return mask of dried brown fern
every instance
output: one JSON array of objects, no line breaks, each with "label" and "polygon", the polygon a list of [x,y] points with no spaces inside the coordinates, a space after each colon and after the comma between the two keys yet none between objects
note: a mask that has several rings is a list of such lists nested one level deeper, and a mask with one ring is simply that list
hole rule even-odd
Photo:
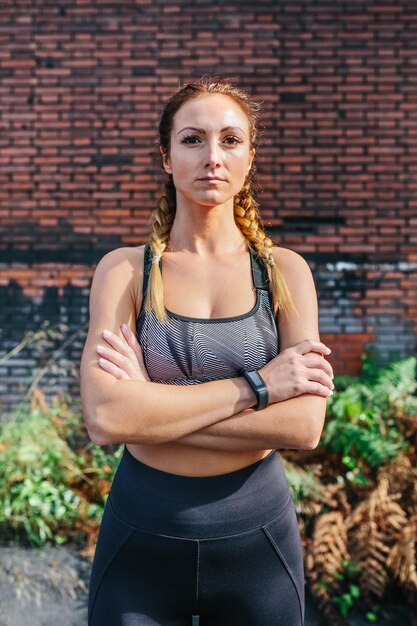
[{"label": "dried brown fern", "polygon": [[321,609],[334,626],[344,624],[343,618],[332,603],[332,598],[342,593],[338,577],[343,571],[343,564],[349,557],[346,546],[347,540],[346,530],[342,513],[337,510],[324,514],[317,518],[315,523],[312,537],[306,555],[306,572],[310,582],[312,592]]},{"label": "dried brown fern", "polygon": [[403,527],[400,535],[390,552],[387,559],[387,567],[390,568],[394,575],[404,586],[413,588],[417,590],[416,548],[417,536],[417,512],[411,518],[407,524]]},{"label": "dried brown fern", "polygon": [[417,468],[414,467],[409,457],[404,454],[401,454],[379,470],[378,477],[379,479],[386,475],[389,482],[389,488],[391,492],[395,492],[401,491],[401,500],[398,502],[410,518],[417,510]]},{"label": "dried brown fern", "polygon": [[30,411],[33,412],[37,408],[46,413],[50,410],[47,402],[45,396],[44,392],[39,388],[35,388],[31,394],[30,403]]},{"label": "dried brown fern", "polygon": [[329,509],[336,510],[340,511],[344,518],[351,513],[352,507],[348,500],[348,496],[345,489],[345,485],[340,482],[333,482],[335,483],[326,484],[324,487],[324,492],[326,496],[326,505]]},{"label": "dried brown fern", "polygon": [[390,493],[390,483],[386,474],[382,474],[376,487],[365,501],[360,503],[346,520],[346,526],[348,533],[348,548],[353,560],[361,565],[360,586],[363,594],[374,592],[378,597],[382,597],[389,579],[389,571],[387,567],[387,558],[407,522],[407,515],[397,501],[401,498],[401,492]]},{"label": "dried brown fern", "polygon": [[401,490],[401,499],[399,503],[407,516],[407,523],[403,528],[387,559],[387,566],[398,583],[404,586],[404,590],[409,598],[409,603],[416,608],[417,602],[416,546],[417,538],[417,469],[409,456],[403,454],[397,456],[391,463],[380,469],[379,476],[387,475],[391,490]]}]

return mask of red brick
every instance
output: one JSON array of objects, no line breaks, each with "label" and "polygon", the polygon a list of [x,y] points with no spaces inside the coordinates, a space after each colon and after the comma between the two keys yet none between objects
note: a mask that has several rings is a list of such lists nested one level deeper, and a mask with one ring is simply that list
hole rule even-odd
[{"label": "red brick", "polygon": [[[87,291],[94,270],[92,256],[98,260],[107,249],[142,243],[149,229],[149,218],[162,186],[163,172],[148,156],[156,137],[162,104],[178,84],[210,71],[234,77],[263,103],[262,118],[265,128],[258,151],[259,200],[267,229],[274,229],[274,240],[303,254],[310,261],[316,279],[326,271],[323,259],[358,263],[360,273],[355,278],[342,270],[333,277],[338,294],[345,298],[370,333],[328,335],[334,346],[347,345],[336,357],[339,372],[360,371],[360,353],[366,344],[381,340],[381,331],[366,324],[366,315],[394,313],[417,330],[415,299],[416,269],[385,269],[382,263],[417,262],[417,173],[416,60],[412,45],[417,19],[406,0],[371,3],[367,12],[307,1],[282,3],[278,13],[269,0],[229,5],[226,15],[215,1],[201,4],[141,0],[139,14],[126,3],[118,15],[113,0],[75,2],[70,13],[60,15],[37,3],[25,3],[25,12],[15,15],[12,3],[4,3],[1,59],[4,75],[1,80],[2,130],[0,149],[0,255],[2,284],[15,280],[27,297],[40,299],[47,288],[58,287],[59,298],[65,298],[67,286]],[[88,20],[96,20],[99,10],[103,32],[87,32]],[[18,57],[22,37],[34,54],[33,58]],[[51,255],[51,263],[36,263],[41,250]],[[46,20],[49,29],[35,33],[35,25]],[[74,24],[85,19],[85,32],[77,32]],[[17,261],[27,254],[25,264]],[[300,30],[300,18],[307,26]],[[2,262],[4,252],[10,261]]]}]

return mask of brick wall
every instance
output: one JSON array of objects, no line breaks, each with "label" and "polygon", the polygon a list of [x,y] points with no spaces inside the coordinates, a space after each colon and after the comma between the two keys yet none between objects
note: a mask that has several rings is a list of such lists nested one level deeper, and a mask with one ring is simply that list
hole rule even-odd
[{"label": "brick wall", "polygon": [[[162,179],[149,154],[154,144],[161,105],[179,82],[213,72],[232,78],[263,102],[264,141],[258,152],[258,194],[267,231],[279,244],[302,253],[313,270],[319,297],[321,338],[333,347],[332,363],[336,373],[358,373],[361,352],[374,345],[385,359],[416,353],[417,278],[417,3],[412,1],[268,1],[225,3],[215,0],[111,2],[104,0],[25,1],[0,3],[0,308],[1,355],[20,343],[26,332],[39,330],[45,321],[64,324],[62,334],[41,345],[30,344],[0,368],[0,393],[3,413],[15,404],[39,367],[47,368],[53,349],[61,349],[56,360],[60,365],[79,364],[88,313],[89,286],[96,262],[111,248],[142,243]],[[42,379],[52,390],[64,387],[77,396],[77,374],[50,372]]]}]

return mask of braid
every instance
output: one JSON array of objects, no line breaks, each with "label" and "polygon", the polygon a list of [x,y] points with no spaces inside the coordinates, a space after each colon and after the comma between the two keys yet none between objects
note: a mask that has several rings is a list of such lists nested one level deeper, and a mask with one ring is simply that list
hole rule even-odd
[{"label": "braid", "polygon": [[159,261],[166,247],[176,211],[176,201],[175,188],[171,176],[164,187],[164,191],[159,199],[157,207],[153,212],[151,217],[152,223],[152,229],[149,235],[148,242],[151,248],[153,257],[149,277],[149,282],[145,302],[145,308],[148,313],[153,309],[161,322],[169,322],[163,302],[163,290],[162,275],[160,270]]},{"label": "braid", "polygon": [[269,285],[272,295],[275,315],[281,310],[288,315],[291,311],[297,312],[295,305],[281,272],[276,265],[272,252],[273,242],[266,234],[264,230],[262,220],[258,209],[258,205],[252,194],[250,181],[248,179],[239,193],[235,196],[234,205],[234,214],[236,223],[246,238],[252,248],[262,260],[267,268],[269,279]]}]

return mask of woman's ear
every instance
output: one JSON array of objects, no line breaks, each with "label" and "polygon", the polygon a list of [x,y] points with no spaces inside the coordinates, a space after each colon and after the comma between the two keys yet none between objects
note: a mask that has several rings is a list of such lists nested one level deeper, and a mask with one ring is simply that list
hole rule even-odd
[{"label": "woman's ear", "polygon": [[169,156],[167,154],[162,147],[161,145],[160,147],[160,151],[162,158],[162,163],[165,170],[168,174],[172,173],[171,165]]}]

